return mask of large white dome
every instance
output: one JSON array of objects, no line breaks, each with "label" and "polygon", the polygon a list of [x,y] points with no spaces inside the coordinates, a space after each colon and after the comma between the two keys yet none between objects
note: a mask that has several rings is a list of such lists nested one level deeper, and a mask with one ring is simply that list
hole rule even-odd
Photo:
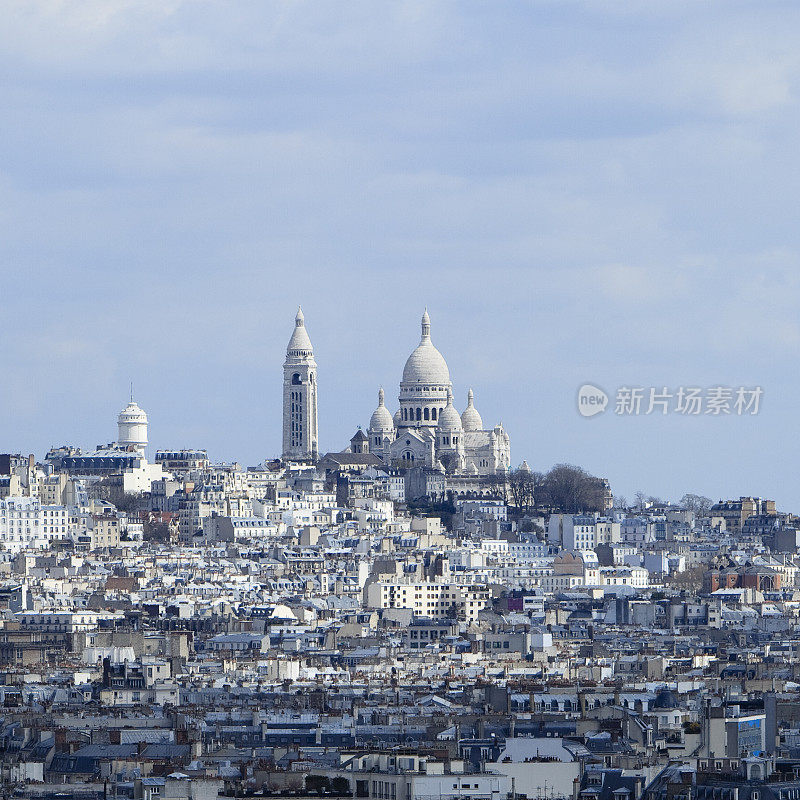
[{"label": "large white dome", "polygon": [[433,344],[430,337],[430,320],[426,310],[422,319],[422,335],[420,343],[407,360],[403,372],[403,383],[450,385],[449,369],[443,356]]}]

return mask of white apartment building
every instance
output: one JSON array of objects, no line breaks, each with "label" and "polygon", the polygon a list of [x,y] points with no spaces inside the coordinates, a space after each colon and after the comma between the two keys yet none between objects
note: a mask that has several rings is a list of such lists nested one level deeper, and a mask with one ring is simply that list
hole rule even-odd
[{"label": "white apartment building", "polygon": [[531,560],[536,561],[548,555],[548,546],[541,542],[537,541],[535,542],[514,542],[508,544],[508,555],[519,561],[527,561]]},{"label": "white apartment building", "polygon": [[476,584],[462,585],[455,583],[422,582],[416,583],[398,581],[374,582],[366,588],[365,606],[374,609],[401,608],[412,609],[416,615],[438,619],[454,613],[463,612],[468,621],[475,621],[480,611],[489,605],[490,593],[488,586]]},{"label": "white apartment building", "polygon": [[68,525],[67,510],[64,506],[43,505],[38,497],[10,497],[0,500],[0,543],[6,551],[17,552],[30,547],[37,548],[46,548],[52,540],[67,538]]},{"label": "white apartment building", "polygon": [[620,541],[621,537],[620,523],[610,518],[597,515],[567,514],[554,514],[549,517],[547,536],[549,541],[558,545],[564,550],[592,550],[600,544],[612,544]]},{"label": "white apartment building", "polygon": [[649,573],[647,569],[637,566],[611,566],[609,567],[600,567],[598,585],[601,586],[632,586],[636,588],[645,588],[649,586]]}]

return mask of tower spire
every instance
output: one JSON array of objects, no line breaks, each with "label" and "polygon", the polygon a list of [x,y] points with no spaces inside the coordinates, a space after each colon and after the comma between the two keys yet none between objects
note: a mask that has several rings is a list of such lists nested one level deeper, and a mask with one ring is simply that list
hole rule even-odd
[{"label": "tower spire", "polygon": [[430,339],[430,334],[431,326],[430,319],[426,306],[422,318],[421,323],[422,341],[426,341]]}]

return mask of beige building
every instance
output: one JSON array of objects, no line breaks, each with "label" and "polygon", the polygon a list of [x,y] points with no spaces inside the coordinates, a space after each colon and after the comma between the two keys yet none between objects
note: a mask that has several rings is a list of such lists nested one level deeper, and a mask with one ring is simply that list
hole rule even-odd
[{"label": "beige building", "polygon": [[488,606],[490,601],[490,592],[488,586],[478,584],[464,585],[448,582],[407,582],[402,580],[374,582],[367,586],[365,592],[365,607],[377,609],[404,608],[413,610],[415,615],[437,619],[453,615],[463,615],[469,621],[476,620],[479,612]]},{"label": "beige building", "polygon": [[88,532],[91,538],[90,550],[118,547],[120,543],[120,528],[118,516],[110,515],[97,515],[93,516],[93,526]]}]

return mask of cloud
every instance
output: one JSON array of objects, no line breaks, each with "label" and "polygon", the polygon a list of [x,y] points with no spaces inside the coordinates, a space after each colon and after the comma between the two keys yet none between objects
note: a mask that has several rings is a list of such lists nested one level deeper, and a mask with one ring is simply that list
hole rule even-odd
[{"label": "cloud", "polygon": [[[719,460],[732,434],[718,426],[666,440],[658,428],[577,425],[573,394],[583,381],[764,380],[772,397],[797,395],[791,360],[797,357],[798,231],[796,223],[797,33],[800,12],[792,4],[594,3],[541,2],[532,4],[244,2],[10,2],[3,7],[0,94],[9,124],[0,129],[0,263],[6,379],[0,411],[15,422],[6,446],[41,452],[60,438],[90,445],[110,438],[130,380],[151,417],[155,446],[207,446],[215,456],[255,463],[279,447],[280,367],[296,304],[302,301],[320,362],[322,446],[340,449],[373,409],[376,386],[385,385],[389,404],[426,303],[433,312],[435,340],[449,360],[459,398],[473,385],[486,422],[502,420],[511,433],[515,457],[541,468],[559,461],[586,463],[631,495],[645,480],[653,494],[681,493],[719,470],[743,494],[743,473]],[[778,477],[762,442],[781,437],[794,418],[774,405],[753,430],[751,467],[793,503],[800,499],[789,478]],[[641,451],[657,449],[660,457],[642,473]]]}]

